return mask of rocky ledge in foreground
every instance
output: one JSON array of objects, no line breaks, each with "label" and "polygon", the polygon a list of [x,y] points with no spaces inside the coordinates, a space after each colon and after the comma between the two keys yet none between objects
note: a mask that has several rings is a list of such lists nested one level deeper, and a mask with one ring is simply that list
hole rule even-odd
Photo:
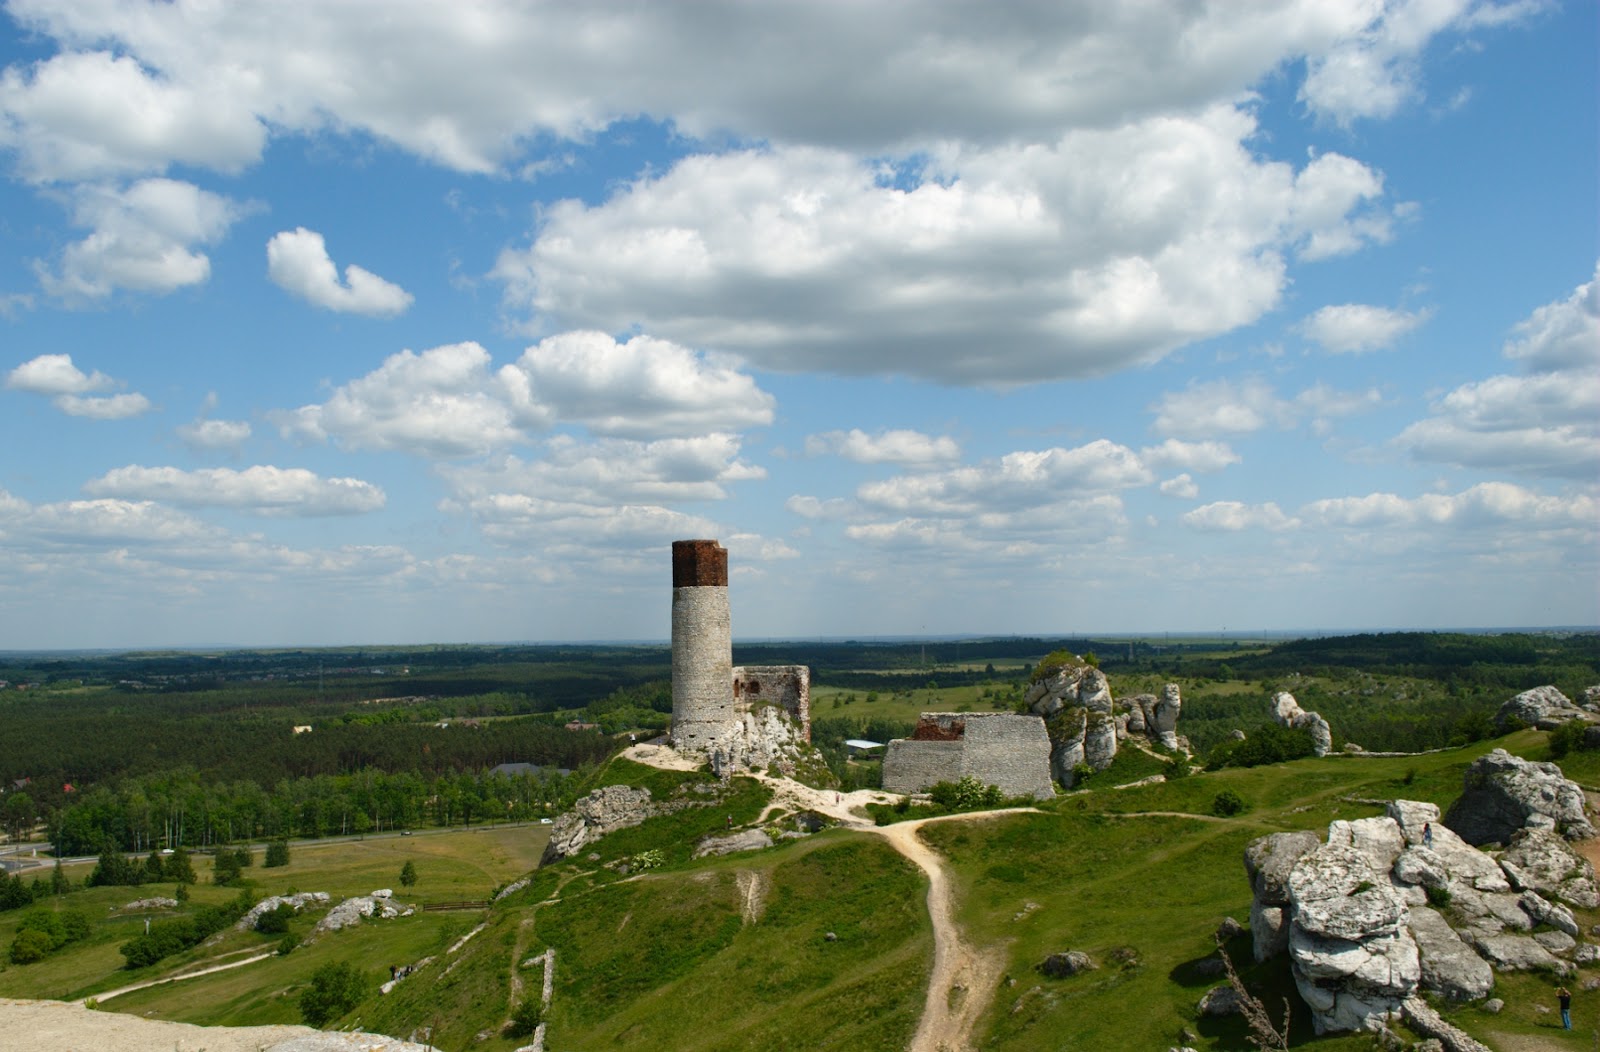
[{"label": "rocky ledge in foreground", "polygon": [[1385,816],[1331,823],[1325,843],[1310,832],[1279,833],[1256,839],[1246,848],[1244,862],[1253,887],[1252,937],[1258,961],[1287,952],[1296,986],[1313,1013],[1315,1031],[1375,1030],[1399,1015],[1407,1002],[1423,991],[1461,1002],[1481,999],[1492,991],[1495,971],[1525,970],[1572,971],[1571,957],[1600,957],[1600,948],[1579,946],[1579,928],[1567,904],[1582,906],[1598,901],[1593,867],[1548,828],[1521,828],[1500,858],[1475,847],[1442,824],[1435,804],[1399,800],[1388,803]]}]

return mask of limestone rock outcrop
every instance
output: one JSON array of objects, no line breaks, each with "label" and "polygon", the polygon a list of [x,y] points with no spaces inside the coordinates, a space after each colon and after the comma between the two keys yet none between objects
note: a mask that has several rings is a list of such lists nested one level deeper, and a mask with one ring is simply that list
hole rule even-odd
[{"label": "limestone rock outcrop", "polygon": [[1151,694],[1139,694],[1127,701],[1128,712],[1125,725],[1129,733],[1143,734],[1152,742],[1168,749],[1188,751],[1187,744],[1176,732],[1177,721],[1181,712],[1181,695],[1177,684],[1166,684],[1159,697]]},{"label": "limestone rock outcrop", "polygon": [[1574,783],[1564,778],[1559,767],[1552,763],[1535,763],[1518,758],[1499,748],[1473,762],[1464,776],[1464,792],[1447,811],[1443,822],[1469,844],[1508,843],[1523,828],[1553,828],[1569,839],[1586,839],[1597,835],[1585,812],[1583,791]]},{"label": "limestone rock outcrop", "polygon": [[1307,730],[1312,738],[1314,755],[1319,757],[1326,756],[1332,749],[1332,739],[1330,727],[1320,713],[1304,711],[1291,693],[1278,691],[1271,700],[1271,708],[1274,719],[1282,727]]},{"label": "limestone rock outcrop", "polygon": [[1117,727],[1109,682],[1097,668],[1082,664],[1066,664],[1031,684],[1023,698],[1029,711],[1044,718],[1051,745],[1051,776],[1069,789],[1076,780],[1075,768],[1082,763],[1094,770],[1102,770],[1114,760],[1117,749]]},{"label": "limestone rock outcrop", "polygon": [[330,895],[325,892],[307,892],[280,896],[270,896],[254,904],[248,912],[235,923],[234,928],[240,931],[253,929],[260,917],[286,903],[298,912],[307,906],[324,904],[330,901]]},{"label": "limestone rock outcrop", "polygon": [[773,841],[767,833],[759,829],[748,829],[724,835],[715,835],[702,838],[697,845],[693,854],[694,858],[764,849],[773,845]]},{"label": "limestone rock outcrop", "polygon": [[[1313,1012],[1316,1032],[1380,1028],[1384,1021],[1424,991],[1452,1000],[1477,1000],[1492,992],[1495,971],[1536,970],[1565,973],[1573,967],[1564,957],[1600,959],[1600,948],[1579,944],[1580,926],[1560,897],[1579,904],[1595,894],[1594,874],[1554,831],[1522,831],[1499,861],[1440,824],[1437,806],[1417,801],[1391,801],[1382,817],[1331,822],[1326,844],[1310,832],[1272,834],[1250,842],[1243,861],[1252,886],[1252,936],[1258,961],[1287,950],[1296,986]],[[1433,901],[1449,904],[1448,916],[1428,906]]]},{"label": "limestone rock outcrop", "polygon": [[1569,846],[1563,838],[1549,831],[1525,829],[1514,834],[1510,848],[1501,855],[1499,863],[1512,885],[1519,890],[1533,890],[1548,898],[1557,899],[1585,909],[1600,908],[1600,893],[1597,889],[1593,864]]},{"label": "limestone rock outcrop", "polygon": [[1251,927],[1254,959],[1260,962],[1280,954],[1288,947],[1289,931],[1285,909],[1290,903],[1288,879],[1295,863],[1304,855],[1316,849],[1320,842],[1316,835],[1307,830],[1271,834],[1252,841],[1245,850],[1244,863],[1253,888]]},{"label": "limestone rock outcrop", "polygon": [[1176,731],[1182,699],[1177,684],[1167,684],[1160,695],[1140,694],[1120,706],[1114,701],[1108,680],[1098,669],[1086,664],[1071,663],[1058,667],[1030,685],[1023,698],[1029,711],[1045,719],[1052,746],[1051,765],[1052,776],[1068,789],[1075,783],[1074,769],[1081,763],[1093,770],[1103,770],[1113,762],[1121,742],[1136,735],[1164,748],[1189,753],[1188,742]]},{"label": "limestone rock outcrop", "polygon": [[1585,719],[1586,713],[1552,684],[1521,692],[1503,703],[1493,718],[1497,729],[1504,731],[1513,726],[1518,725],[1550,730],[1574,719]]},{"label": "limestone rock outcrop", "polygon": [[561,815],[555,821],[541,863],[547,864],[575,854],[587,845],[615,830],[638,825],[656,812],[649,789],[618,785],[608,785],[595,790],[575,803],[572,810]]}]

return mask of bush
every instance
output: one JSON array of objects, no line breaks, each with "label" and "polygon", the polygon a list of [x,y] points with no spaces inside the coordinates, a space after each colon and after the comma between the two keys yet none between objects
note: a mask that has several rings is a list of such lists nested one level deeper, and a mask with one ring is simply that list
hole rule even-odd
[{"label": "bush", "polygon": [[1221,817],[1229,817],[1242,813],[1247,806],[1243,798],[1236,792],[1230,789],[1225,789],[1215,795],[1212,802],[1211,809],[1212,814]]},{"label": "bush", "polygon": [[269,843],[266,850],[263,864],[264,868],[274,868],[288,865],[290,859],[289,846],[287,839],[278,839]]},{"label": "bush", "polygon": [[282,934],[288,931],[290,921],[296,914],[295,908],[288,903],[281,903],[271,911],[265,911],[258,916],[255,926],[256,931],[265,934]]},{"label": "bush", "polygon": [[349,1012],[365,999],[368,982],[361,972],[348,962],[324,964],[311,975],[308,988],[301,993],[298,1002],[303,1019],[310,1026],[320,1028],[330,1021]]},{"label": "bush", "polygon": [[9,958],[13,964],[24,964],[36,962],[48,955],[53,948],[49,934],[36,929],[18,931],[10,949]]},{"label": "bush", "polygon": [[1243,740],[1227,740],[1214,747],[1208,755],[1207,769],[1218,770],[1227,767],[1251,767],[1311,756],[1314,750],[1314,743],[1308,730],[1281,727],[1275,724],[1269,724],[1252,731],[1249,737]]},{"label": "bush", "polygon": [[1548,737],[1549,753],[1552,759],[1563,759],[1570,751],[1583,749],[1585,729],[1588,725],[1586,721],[1571,720],[1550,731]]},{"label": "bush", "polygon": [[400,873],[399,880],[402,886],[409,888],[416,884],[418,877],[416,869],[413,862],[409,860],[404,863]]},{"label": "bush", "polygon": [[519,1003],[511,1013],[510,1021],[505,1029],[506,1037],[520,1038],[532,1035],[542,1020],[542,1009],[540,1001],[536,999],[526,999]]},{"label": "bush", "polygon": [[1441,909],[1450,906],[1452,899],[1452,895],[1447,886],[1425,887],[1426,898],[1430,906]]}]

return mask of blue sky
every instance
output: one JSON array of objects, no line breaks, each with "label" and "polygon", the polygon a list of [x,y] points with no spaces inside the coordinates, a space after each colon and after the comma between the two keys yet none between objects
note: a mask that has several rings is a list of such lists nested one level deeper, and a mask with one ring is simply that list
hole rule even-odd
[{"label": "blue sky", "polygon": [[665,638],[671,539],[711,535],[730,548],[736,637],[1600,625],[1600,315],[1595,4],[1522,0],[1286,0],[1256,4],[701,3],[237,3],[10,0],[0,41],[0,649]]}]

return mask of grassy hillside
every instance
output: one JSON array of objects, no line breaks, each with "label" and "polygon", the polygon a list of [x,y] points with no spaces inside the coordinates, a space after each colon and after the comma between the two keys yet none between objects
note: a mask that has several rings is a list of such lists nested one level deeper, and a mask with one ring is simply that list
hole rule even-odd
[{"label": "grassy hillside", "polygon": [[[549,948],[556,950],[555,999],[547,1018],[552,1048],[732,1052],[744,1049],[901,1050],[917,1026],[933,948],[922,874],[874,834],[832,830],[730,857],[693,860],[690,849],[704,834],[754,822],[768,803],[767,789],[745,778],[715,789],[703,774],[659,771],[618,760],[601,779],[648,785],[658,799],[704,801],[608,837],[574,859],[538,872],[531,885],[481,912],[416,915],[329,935],[284,956],[192,980],[123,994],[107,1008],[204,1023],[298,1022],[297,998],[316,967],[346,961],[367,974],[370,996],[336,1022],[403,1036],[430,1032],[439,1048],[508,1052],[527,1040],[502,1033],[514,1005],[538,994],[542,968],[523,965]],[[1246,1048],[1239,1021],[1197,1021],[1194,1005],[1212,984],[1196,969],[1224,915],[1247,921],[1250,897],[1240,858],[1249,839],[1278,829],[1324,830],[1329,820],[1377,815],[1385,798],[1452,801],[1469,761],[1498,744],[1542,760],[1547,736],[1526,730],[1503,739],[1421,756],[1388,758],[1337,756],[1213,773],[1127,790],[1096,787],[1049,802],[1039,812],[929,825],[921,836],[949,861],[960,922],[970,942],[1004,952],[1005,973],[976,1037],[985,1050],[1166,1048],[1187,1028],[1207,1051]],[[535,865],[546,829],[534,826],[296,848],[291,867],[248,871],[262,894],[297,888],[351,894],[392,886],[408,901],[482,898]],[[96,916],[92,938],[41,963],[0,969],[0,995],[77,997],[257,952],[274,944],[268,936],[237,932],[141,972],[120,971],[116,945],[141,923],[107,910],[137,894],[122,888],[73,892],[61,902]],[[1549,976],[1500,977],[1506,1012],[1494,1018],[1475,1008],[1447,1009],[1457,1023],[1480,1035],[1512,1034],[1549,1049],[1589,1048],[1593,1037],[1556,1031],[1534,1006],[1549,999]],[[1371,1048],[1365,1036],[1313,1037],[1282,960],[1254,967],[1246,935],[1230,947],[1247,980],[1275,1008],[1287,997],[1295,1014],[1294,1047],[1333,1052]],[[1049,953],[1086,950],[1100,969],[1068,979],[1046,978],[1036,967]],[[1581,783],[1600,783],[1600,753],[1575,753],[1562,761]],[[433,959],[385,997],[375,992],[388,967]],[[1222,791],[1237,793],[1247,808],[1229,819],[1210,814]],[[399,868],[410,859],[421,875],[413,890],[397,887]],[[200,884],[195,901],[220,901],[234,892]],[[0,945],[8,945],[19,917],[0,914]],[[291,930],[304,934],[316,918],[304,917]],[[1585,930],[1600,919],[1590,911],[1579,916]],[[645,852],[660,852],[655,865],[640,867]]]}]

